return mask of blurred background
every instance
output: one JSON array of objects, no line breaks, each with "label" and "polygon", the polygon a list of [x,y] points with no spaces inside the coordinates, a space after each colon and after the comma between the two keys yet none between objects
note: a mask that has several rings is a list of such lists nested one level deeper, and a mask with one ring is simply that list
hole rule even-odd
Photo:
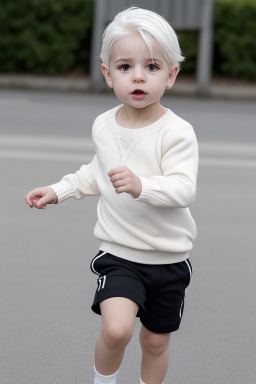
[{"label": "blurred background", "polygon": [[[213,36],[209,40],[211,46],[209,50],[213,53],[210,61],[212,80],[217,84],[225,84],[244,83],[248,85],[256,82],[256,69],[255,62],[256,58],[255,29],[256,5],[254,0],[213,0],[147,1],[123,1],[110,0],[94,2],[94,0],[61,0],[22,0],[18,2],[13,0],[2,0],[0,4],[0,66],[1,80],[3,75],[15,74],[49,76],[63,76],[71,78],[89,79],[96,63],[92,43],[93,32],[98,28],[99,23],[109,21],[114,15],[116,10],[133,5],[147,5],[149,9],[156,9],[171,21],[173,25],[177,26],[181,47],[186,59],[182,66],[179,81],[184,80],[191,82],[195,81],[196,70],[200,48],[200,28],[206,21],[213,32]],[[205,8],[212,8],[209,15],[202,12],[206,4],[211,4]],[[100,4],[98,8],[102,15],[95,14],[94,9],[96,3]],[[192,20],[198,16],[200,26]],[[93,44],[100,44],[100,35],[98,41]],[[183,16],[183,22],[179,21]]]},{"label": "blurred background", "polygon": [[[18,2],[13,0],[2,0],[0,4],[0,74],[61,75],[79,77],[89,76],[92,45],[92,40],[94,8],[94,0],[64,0],[60,1],[52,0],[22,0]],[[212,19],[213,34],[212,45],[213,55],[212,70],[213,78],[219,81],[228,82],[232,80],[250,82],[256,82],[256,68],[255,64],[256,48],[254,37],[255,33],[255,27],[256,6],[254,0],[215,0]],[[178,30],[181,47],[186,58],[179,78],[193,79],[195,75],[198,52],[198,30]],[[199,15],[202,4],[208,1],[192,1],[186,2],[184,8],[188,8],[189,3],[199,4],[196,11]],[[119,3],[122,10],[122,4],[132,5],[141,5],[140,1],[126,2],[112,0],[112,3]],[[153,9],[160,2],[148,1],[148,8]],[[109,20],[112,15],[108,5]],[[114,9],[118,8],[115,4]],[[183,0],[178,3],[184,3]]]},{"label": "blurred background", "polygon": [[[102,29],[119,8],[133,5],[159,11],[175,26],[185,59],[175,86],[163,96],[162,104],[192,124],[199,142],[200,158],[197,199],[190,209],[198,227],[198,237],[191,255],[194,274],[187,296],[181,331],[172,335],[171,358],[165,384],[192,384],[205,383],[254,384],[256,373],[254,320],[256,316],[255,239],[256,193],[256,115],[255,111],[256,91],[256,0],[151,0],[145,1],[97,0],[0,0],[0,7],[0,235],[1,243],[0,266],[0,382],[4,384],[77,384],[93,382],[94,346],[101,320],[89,310],[97,283],[89,268],[90,262],[97,252],[99,244],[93,235],[96,218],[97,197],[80,201],[70,200],[59,206],[49,206],[46,211],[31,210],[25,203],[25,194],[36,186],[52,184],[68,173],[75,172],[82,164],[90,162],[94,151],[91,139],[91,125],[98,115],[120,103],[111,91],[106,89],[99,70],[100,62],[98,58]],[[120,371],[119,382],[125,384],[138,383],[140,375],[140,351],[138,339],[140,324],[138,320],[133,338]]]}]

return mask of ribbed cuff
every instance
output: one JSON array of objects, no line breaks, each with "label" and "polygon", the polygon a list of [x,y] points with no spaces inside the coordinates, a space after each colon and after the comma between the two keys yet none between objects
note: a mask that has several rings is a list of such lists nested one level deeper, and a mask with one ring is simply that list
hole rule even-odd
[{"label": "ribbed cuff", "polygon": [[153,186],[154,188],[152,181],[146,178],[142,177],[140,177],[142,188],[140,196],[135,200],[142,202],[149,203],[150,203],[154,200],[158,201],[156,200],[158,199],[154,199],[154,195],[152,194]]},{"label": "ribbed cuff", "polygon": [[74,187],[71,184],[64,180],[61,180],[61,181],[55,184],[49,186],[54,190],[58,198],[58,203],[59,203],[75,195],[76,191]]}]

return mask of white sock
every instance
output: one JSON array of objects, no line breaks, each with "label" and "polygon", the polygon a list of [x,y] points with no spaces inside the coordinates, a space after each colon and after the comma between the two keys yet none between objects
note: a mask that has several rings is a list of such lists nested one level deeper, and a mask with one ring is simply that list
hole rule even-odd
[{"label": "white sock", "polygon": [[[140,384],[147,384],[143,382],[141,378],[140,379]],[[163,382],[162,384],[164,384]]]},{"label": "white sock", "polygon": [[94,366],[95,377],[94,380],[94,384],[116,384],[116,380],[118,372],[118,371],[111,375],[103,375],[99,374]]}]

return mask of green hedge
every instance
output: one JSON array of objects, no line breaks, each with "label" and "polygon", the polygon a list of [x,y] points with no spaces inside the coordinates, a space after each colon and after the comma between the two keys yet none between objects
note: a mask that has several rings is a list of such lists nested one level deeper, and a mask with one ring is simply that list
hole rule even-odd
[{"label": "green hedge", "polygon": [[[215,0],[214,27],[214,56],[213,69],[216,74],[247,80],[256,81],[256,45],[255,41],[256,31],[256,0]],[[189,31],[179,33],[181,46],[187,60],[182,65],[182,72],[187,73],[191,73],[195,71],[196,66],[198,33],[194,32]]]},{"label": "green hedge", "polygon": [[[89,73],[91,31],[92,29],[93,0],[0,0],[0,72],[11,73],[63,74],[73,72]],[[214,72],[226,76],[256,81],[256,46],[255,42],[256,30],[256,0],[215,0],[214,31]],[[179,32],[181,46],[186,59],[182,67],[182,73],[195,73],[196,64],[198,33],[193,31]]]},{"label": "green hedge", "polygon": [[198,38],[199,34],[198,31],[177,31],[182,52],[183,56],[185,57],[185,61],[181,63],[181,74],[183,73],[188,74],[195,73],[196,69],[197,56],[198,44]]},{"label": "green hedge", "polygon": [[77,70],[88,71],[91,26],[92,20],[93,0],[1,0],[0,5],[0,72],[30,72],[40,74],[56,74],[65,73],[72,70]]},{"label": "green hedge", "polygon": [[255,41],[256,33],[256,0],[216,0],[215,23],[215,53],[214,67],[217,72],[233,77],[256,81],[256,45]]}]

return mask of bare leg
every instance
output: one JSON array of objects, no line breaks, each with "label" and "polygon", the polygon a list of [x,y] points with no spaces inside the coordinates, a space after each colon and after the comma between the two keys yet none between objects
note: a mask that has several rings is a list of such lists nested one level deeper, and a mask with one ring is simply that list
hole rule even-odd
[{"label": "bare leg", "polygon": [[140,341],[143,354],[142,356],[141,371],[141,377],[143,381],[147,384],[162,384],[166,374],[168,368],[169,360],[170,333],[158,334],[152,332],[148,330],[142,325],[140,336]]},{"label": "bare leg", "polygon": [[123,358],[125,349],[133,334],[136,315],[138,311],[138,305],[132,301],[128,299],[120,297],[112,298],[105,300],[100,304],[102,316],[102,327],[96,343],[95,356],[95,367],[98,372],[103,375],[110,375],[114,373],[118,370]]}]

